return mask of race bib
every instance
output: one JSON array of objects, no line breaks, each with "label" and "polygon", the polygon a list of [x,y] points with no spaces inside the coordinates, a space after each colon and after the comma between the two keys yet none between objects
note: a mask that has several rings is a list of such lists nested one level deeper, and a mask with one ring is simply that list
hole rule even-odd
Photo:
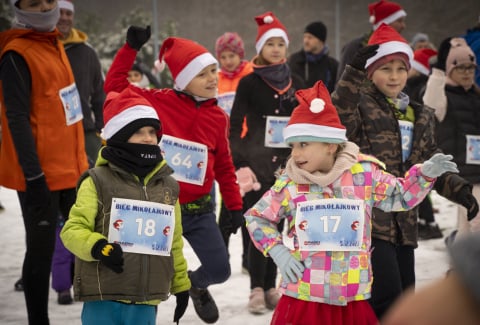
[{"label": "race bib", "polygon": [[288,146],[285,142],[283,136],[283,130],[287,125],[291,117],[271,116],[267,116],[265,132],[265,144],[264,142],[265,147],[282,148],[288,148]]},{"label": "race bib", "polygon": [[206,145],[181,139],[167,135],[163,135],[159,144],[163,157],[174,171],[173,177],[178,181],[180,181],[197,185],[203,185],[205,177],[208,160],[208,149]]},{"label": "race bib", "polygon": [[364,202],[361,200],[339,199],[322,199],[298,203],[297,208],[295,224],[300,250],[307,251],[357,251],[361,250],[364,230],[365,215],[364,214]]},{"label": "race bib", "polygon": [[175,226],[175,221],[174,206],[154,202],[134,200],[117,198],[113,198],[112,201],[109,230],[108,241],[118,243],[122,248],[124,252],[154,255],[170,256]]},{"label": "race bib", "polygon": [[71,84],[71,85],[59,90],[59,95],[64,109],[66,120],[66,125],[68,126],[74,124],[79,121],[83,120],[83,116],[81,104],[80,97],[75,83]]},{"label": "race bib", "polygon": [[217,96],[218,106],[220,107],[230,116],[236,92],[227,92]]},{"label": "race bib", "polygon": [[466,163],[469,164],[480,164],[480,136],[478,135],[466,135]]},{"label": "race bib", "polygon": [[413,131],[414,125],[412,122],[399,120],[399,124],[402,141],[402,158],[404,163],[410,155],[411,154],[412,146]]}]

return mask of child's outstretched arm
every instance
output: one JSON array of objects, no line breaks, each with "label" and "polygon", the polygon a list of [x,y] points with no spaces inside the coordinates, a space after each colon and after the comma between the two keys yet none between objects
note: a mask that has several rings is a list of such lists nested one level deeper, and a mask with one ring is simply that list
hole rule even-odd
[{"label": "child's outstretched arm", "polygon": [[450,155],[446,155],[441,153],[437,153],[423,164],[413,165],[407,172],[404,178],[397,178],[385,171],[374,167],[373,174],[375,181],[373,192],[374,205],[385,212],[408,210],[419,204],[433,187],[436,178],[447,172],[458,172],[456,164],[450,159],[454,158]]},{"label": "child's outstretched arm", "polygon": [[128,86],[129,82],[127,79],[128,73],[135,61],[137,53],[143,45],[147,42],[150,37],[150,26],[143,28],[134,26],[130,26],[127,32],[127,40],[123,47],[118,51],[106,75],[104,86],[105,93],[112,91],[120,92]]}]

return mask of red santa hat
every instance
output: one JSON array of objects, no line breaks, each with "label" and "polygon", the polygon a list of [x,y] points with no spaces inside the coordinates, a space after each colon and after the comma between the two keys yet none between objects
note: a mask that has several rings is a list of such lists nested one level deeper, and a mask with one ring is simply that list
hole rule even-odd
[{"label": "red santa hat", "polygon": [[[126,142],[135,131],[145,126],[151,126],[160,131],[160,122],[156,111],[150,102],[135,91],[133,88],[128,87],[120,93],[114,92],[109,92],[106,99],[103,110],[104,120],[104,127],[102,131],[102,137],[106,140],[112,139],[119,141]],[[161,137],[161,133],[158,133],[159,137]]]},{"label": "red santa hat", "polygon": [[397,20],[398,19],[407,15],[401,6],[397,3],[384,0],[379,1],[375,2],[368,5],[368,8],[370,16],[369,20],[372,25],[375,31],[382,23],[389,24]]},{"label": "red santa hat", "polygon": [[283,38],[288,48],[289,40],[288,35],[285,27],[272,12],[267,12],[263,14],[255,17],[255,21],[257,22],[258,28],[255,47],[257,54],[261,54],[260,53],[263,47],[267,40],[273,37],[279,37]]},{"label": "red santa hat", "polygon": [[387,24],[383,24],[373,32],[368,42],[368,45],[378,44],[379,47],[375,55],[367,60],[365,66],[366,70],[368,67],[384,57],[388,56],[403,60],[407,66],[407,69],[410,69],[412,58],[413,60],[413,51],[406,40],[393,28]]},{"label": "red santa hat", "polygon": [[68,10],[72,12],[74,12],[74,3],[73,5],[72,1],[66,0],[59,0],[58,2],[58,6],[60,9],[64,9]]},{"label": "red santa hat", "polygon": [[[175,87],[179,90],[184,90],[193,78],[206,67],[213,64],[218,65],[218,62],[212,54],[208,52],[208,50],[199,44],[191,40],[175,37],[168,37],[163,43],[160,50],[159,57],[160,62],[165,62],[168,66],[175,82]],[[161,66],[159,70],[162,70]]]},{"label": "red santa hat", "polygon": [[325,86],[322,81],[317,81],[312,88],[298,90],[295,94],[299,104],[294,110],[288,123],[283,132],[284,139],[288,143],[294,142],[309,141],[332,143],[342,143],[347,141],[346,133],[346,129],[341,123],[335,107],[332,103],[328,90]]},{"label": "red santa hat", "polygon": [[432,57],[437,55],[437,51],[434,50],[429,48],[424,48],[416,50],[415,49],[413,59],[411,62],[412,68],[413,68],[421,73],[425,75],[429,75],[430,73],[430,65],[429,61]]}]

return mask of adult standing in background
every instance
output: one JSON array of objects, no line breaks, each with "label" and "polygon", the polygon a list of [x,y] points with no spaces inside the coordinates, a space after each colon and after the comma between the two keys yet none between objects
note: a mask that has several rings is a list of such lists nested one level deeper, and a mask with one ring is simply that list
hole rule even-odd
[{"label": "adult standing in background", "polygon": [[326,44],[327,32],[327,28],[323,22],[318,21],[308,24],[305,28],[303,38],[303,49],[291,55],[288,60],[289,65],[292,73],[296,74],[304,80],[306,87],[311,88],[318,80],[322,80],[330,93],[333,92],[336,83],[337,77],[338,61],[329,55],[329,48]]},{"label": "adult standing in background", "polygon": [[406,28],[405,18],[407,14],[399,4],[393,1],[381,0],[376,2],[368,4],[369,16],[370,14],[369,21],[372,25],[372,30],[358,38],[354,39],[346,44],[342,49],[339,62],[337,79],[339,81],[346,65],[350,63],[357,51],[366,46],[371,35],[382,23],[389,25],[396,30],[399,34]]},{"label": "adult standing in background", "polygon": [[57,24],[57,28],[61,34],[59,38],[63,44],[71,66],[80,97],[83,113],[83,124],[85,135],[85,145],[90,164],[94,164],[99,150],[101,146],[101,140],[99,135],[103,126],[103,106],[105,99],[105,94],[103,89],[104,79],[100,62],[96,52],[88,42],[87,44],[88,37],[85,33],[73,27],[75,11],[73,1],[59,0],[58,3],[60,10],[60,18]]},{"label": "adult standing in background", "polygon": [[24,221],[26,236],[26,251],[23,265],[22,276],[29,324],[42,325],[49,325],[48,308],[49,282],[55,239],[55,230],[58,212],[67,215],[75,199],[75,188],[78,178],[88,167],[85,149],[81,109],[73,74],[62,44],[58,40],[59,34],[55,27],[59,17],[59,10],[57,0],[10,0],[15,14],[13,28],[0,34],[0,75],[1,85],[0,92],[2,135],[2,143],[0,157],[0,185],[16,190],[18,195]]}]

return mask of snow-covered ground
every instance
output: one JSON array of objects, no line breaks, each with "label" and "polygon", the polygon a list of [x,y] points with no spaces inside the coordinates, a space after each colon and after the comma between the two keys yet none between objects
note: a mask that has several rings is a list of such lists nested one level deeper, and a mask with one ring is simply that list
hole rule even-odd
[{"label": "snow-covered ground", "polygon": [[[24,253],[24,229],[17,197],[15,192],[1,187],[0,194],[0,200],[5,207],[5,211],[0,214],[1,227],[0,246],[0,324],[27,324],[26,310],[23,293],[14,291],[13,285],[19,277]],[[246,309],[249,293],[249,276],[241,273],[241,239],[239,233],[231,239],[230,250],[232,269],[232,275],[226,283],[209,287],[216,301],[220,311],[220,318],[217,324],[238,325],[262,325],[269,324],[272,312],[259,316],[251,315]],[[420,241],[420,246],[416,251],[416,271],[418,287],[436,279],[443,277],[445,272],[448,268],[448,260],[443,239]],[[62,324],[77,325],[81,324],[80,317],[82,303],[78,302],[67,306],[58,305],[56,301],[57,294],[52,290],[50,294],[49,314],[52,325]],[[456,226],[456,208],[454,204],[433,193],[432,198],[435,206],[440,212],[435,216],[445,236]],[[157,324],[171,324],[173,319],[173,313],[175,306],[175,297],[171,297],[168,301],[161,304],[158,309]],[[191,301],[188,309],[180,324],[203,324],[196,315]],[[185,254],[190,268],[198,267],[198,261],[190,247],[185,242]]]}]

